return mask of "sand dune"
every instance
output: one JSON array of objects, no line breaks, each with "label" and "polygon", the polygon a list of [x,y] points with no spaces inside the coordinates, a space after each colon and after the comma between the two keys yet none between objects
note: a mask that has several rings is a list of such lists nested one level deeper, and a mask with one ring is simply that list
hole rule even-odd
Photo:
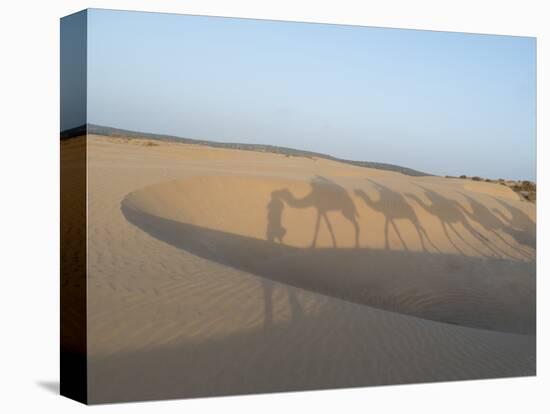
[{"label": "sand dune", "polygon": [[88,136],[89,177],[88,314],[89,389],[92,402],[212,395],[525,375],[535,374],[535,207],[504,186],[435,177],[412,177],[393,172],[357,167],[332,161],[171,143],[149,146],[147,142]]}]

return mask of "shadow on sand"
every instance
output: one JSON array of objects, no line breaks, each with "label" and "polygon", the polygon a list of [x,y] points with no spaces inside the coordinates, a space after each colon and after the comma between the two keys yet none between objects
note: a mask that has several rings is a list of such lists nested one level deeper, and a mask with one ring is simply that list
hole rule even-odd
[{"label": "shadow on sand", "polygon": [[[307,197],[296,198],[286,189],[274,191],[266,206],[267,223],[265,240],[205,228],[156,216],[122,202],[121,211],[129,222],[159,240],[195,255],[261,277],[264,305],[264,329],[239,332],[198,342],[191,341],[169,348],[151,349],[94,356],[89,359],[90,375],[90,402],[94,403],[319,389],[375,385],[532,375],[535,371],[535,341],[532,335],[509,335],[508,332],[533,334],[535,330],[534,300],[522,300],[535,292],[523,292],[516,282],[518,278],[534,274],[534,263],[427,252],[425,244],[423,252],[384,250],[361,248],[337,248],[337,237],[326,213],[330,211],[342,214],[359,233],[358,215],[352,200],[347,193],[337,202],[326,202],[322,193],[328,188],[339,192],[338,186],[326,183],[318,190],[318,179]],[[291,322],[274,324],[272,297],[277,282],[357,303],[446,323],[493,330],[493,332],[473,330],[463,331],[476,335],[474,344],[465,344],[460,333],[446,334],[444,324],[438,327],[413,320],[396,321],[397,315],[387,314],[384,319],[371,308],[364,307],[363,318],[349,318],[339,302],[330,301],[315,315],[306,315],[291,287],[287,288],[291,310]],[[314,206],[317,215],[312,245],[316,245],[320,224],[323,220],[331,233],[333,248],[301,248],[284,245],[286,230],[282,224],[285,207],[301,208]],[[386,217],[386,228],[398,226],[393,220],[406,219],[413,223],[419,236],[427,244],[432,243],[405,198],[379,185],[382,203],[402,206]],[[508,209],[502,219],[515,223],[517,227],[528,225],[522,212]],[[489,265],[500,276],[495,280],[485,274]],[[358,190],[357,195],[373,208],[372,200]],[[431,198],[439,210],[444,201]],[[473,220],[487,212],[473,211]],[[499,343],[498,352],[488,352],[495,343]],[[458,294],[462,301],[457,309],[455,301]],[[104,380],[113,376],[115,383]],[[517,297],[519,302],[510,304]]]},{"label": "shadow on sand", "polygon": [[[465,380],[533,375],[535,371],[534,354],[535,341],[529,336],[517,336],[493,332],[483,335],[479,345],[499,343],[498,352],[468,353],[463,342],[452,335],[437,340],[430,325],[406,326],[411,332],[399,330],[404,326],[390,323],[367,313],[365,318],[348,320],[345,312],[327,306],[321,313],[304,317],[292,324],[278,324],[267,330],[237,332],[226,336],[196,342],[190,341],[175,346],[96,356],[89,358],[90,376],[90,403],[102,403],[177,398],[191,398],[230,395],[359,387],[379,385]],[[502,356],[513,355],[514,363],[503,363]],[[330,319],[330,331],[325,330]]]},{"label": "shadow on sand", "polygon": [[[266,326],[272,322],[271,296],[272,288],[270,281],[277,282],[361,304],[443,322],[500,331],[524,333],[534,332],[534,308],[524,303],[522,298],[533,294],[526,282],[525,289],[517,286],[517,279],[534,270],[534,264],[508,260],[406,251],[378,250],[363,248],[302,248],[289,246],[278,243],[196,226],[159,217],[128,207],[122,204],[122,212],[128,221],[158,239],[203,258],[267,279],[264,283],[265,315]],[[459,292],[464,290],[463,303],[449,308],[444,305]],[[498,283],[488,282],[487,266],[492,267],[499,276]],[[509,289],[514,289],[518,294],[517,304],[510,304]],[[297,299],[290,297],[289,302],[295,304],[293,311],[299,315],[301,311]]]},{"label": "shadow on sand", "polygon": [[290,207],[299,209],[313,207],[316,211],[316,222],[311,247],[316,247],[316,245],[320,229],[321,219],[325,222],[331,236],[333,247],[337,247],[337,238],[331,222],[328,216],[328,212],[335,212],[339,213],[352,224],[355,233],[355,246],[359,248],[359,240],[360,228],[357,219],[359,215],[352,199],[344,188],[336,183],[322,176],[316,176],[310,181],[311,191],[305,197],[296,198],[289,189],[276,190],[271,193],[271,200],[268,206],[268,235],[267,240],[272,241],[277,236],[285,235],[286,230],[281,226],[282,211],[285,203]]},{"label": "shadow on sand", "polygon": [[384,231],[385,249],[389,251],[389,225],[391,224],[405,250],[410,250],[402,237],[397,225],[396,220],[402,219],[412,223],[421,242],[423,251],[427,251],[426,244],[426,240],[436,251],[440,252],[438,248],[430,239],[426,231],[420,222],[414,210],[408,203],[403,195],[379,184],[371,180],[368,180],[379,193],[379,199],[375,200],[362,190],[358,189],[354,193],[363,200],[368,207],[380,213],[384,214],[385,218]]}]

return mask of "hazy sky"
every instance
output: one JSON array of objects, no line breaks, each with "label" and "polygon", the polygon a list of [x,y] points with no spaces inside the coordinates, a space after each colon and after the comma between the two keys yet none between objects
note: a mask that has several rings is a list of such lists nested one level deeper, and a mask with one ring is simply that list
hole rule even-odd
[{"label": "hazy sky", "polygon": [[535,65],[536,43],[534,38],[480,35],[361,27],[97,10],[88,10],[88,122],[128,129],[220,141],[272,144],[316,151],[348,159],[393,163],[437,174],[463,174],[497,178],[536,179],[536,86]]}]

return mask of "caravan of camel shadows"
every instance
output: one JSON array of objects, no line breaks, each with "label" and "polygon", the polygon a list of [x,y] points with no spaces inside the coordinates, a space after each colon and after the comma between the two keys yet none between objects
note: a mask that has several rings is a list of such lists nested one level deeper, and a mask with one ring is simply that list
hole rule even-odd
[{"label": "caravan of camel shadows", "polygon": [[320,389],[535,375],[535,204],[520,201],[506,186],[437,177],[416,177],[324,160],[166,143],[151,144],[93,135],[88,137],[89,148],[88,333],[88,396],[92,403]]},{"label": "caravan of camel shadows", "polygon": [[[365,179],[364,189],[354,189],[354,193],[365,207],[382,215],[384,249],[374,249],[360,245],[360,233],[377,232],[373,228],[374,220],[361,220],[356,203],[346,188],[325,177],[317,175],[309,181],[310,190],[298,198],[287,187],[273,190],[266,205],[265,240],[163,218],[123,205],[122,210],[128,220],[155,237],[206,259],[261,276],[264,294],[264,327],[269,328],[273,324],[272,305],[272,280],[358,303],[438,321],[491,330],[521,333],[533,333],[535,329],[534,306],[525,306],[524,297],[534,294],[531,286],[518,285],[514,280],[534,258],[535,224],[525,212],[497,198],[491,198],[497,204],[491,209],[465,193],[457,193],[468,203],[462,204],[420,184],[416,185],[421,194],[395,191],[370,179]],[[285,237],[292,232],[283,224],[285,213],[293,209],[313,210],[314,222],[309,236],[312,241],[298,248],[294,243],[285,244]],[[443,250],[432,240],[416,210],[438,222],[444,236],[443,240],[451,249]],[[467,293],[453,310],[446,310],[442,304],[449,299],[445,291],[460,290],[465,281],[473,278],[478,279],[468,283],[470,290],[472,282],[480,290]],[[436,279],[434,292],[410,290],[411,280],[407,284],[409,300],[404,302],[399,291],[400,279],[420,278],[418,286],[425,287],[425,279]],[[484,270],[488,263],[500,270],[500,286],[493,286],[488,291]],[[293,318],[300,314],[300,304],[290,292],[289,300]],[[509,289],[519,290],[521,300],[511,305],[509,299]],[[324,246],[317,246],[323,224],[326,230]],[[342,229],[347,237],[339,248],[338,234]],[[425,295],[437,295],[439,289],[442,296],[425,302]],[[399,227],[408,227],[406,238]],[[331,223],[337,218],[341,219],[337,227]],[[408,274],[403,272],[403,261],[409,270]],[[433,266],[442,272],[434,275]],[[443,280],[446,286],[443,290],[439,286]],[[390,246],[392,236],[397,242]],[[381,293],[381,284],[387,285]]]}]

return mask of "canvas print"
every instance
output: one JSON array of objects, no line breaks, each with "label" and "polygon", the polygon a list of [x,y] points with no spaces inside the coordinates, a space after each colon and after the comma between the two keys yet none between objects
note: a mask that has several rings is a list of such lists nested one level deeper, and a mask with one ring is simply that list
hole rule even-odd
[{"label": "canvas print", "polygon": [[536,38],[91,9],[61,18],[61,393],[86,404],[527,376],[536,375]]}]

